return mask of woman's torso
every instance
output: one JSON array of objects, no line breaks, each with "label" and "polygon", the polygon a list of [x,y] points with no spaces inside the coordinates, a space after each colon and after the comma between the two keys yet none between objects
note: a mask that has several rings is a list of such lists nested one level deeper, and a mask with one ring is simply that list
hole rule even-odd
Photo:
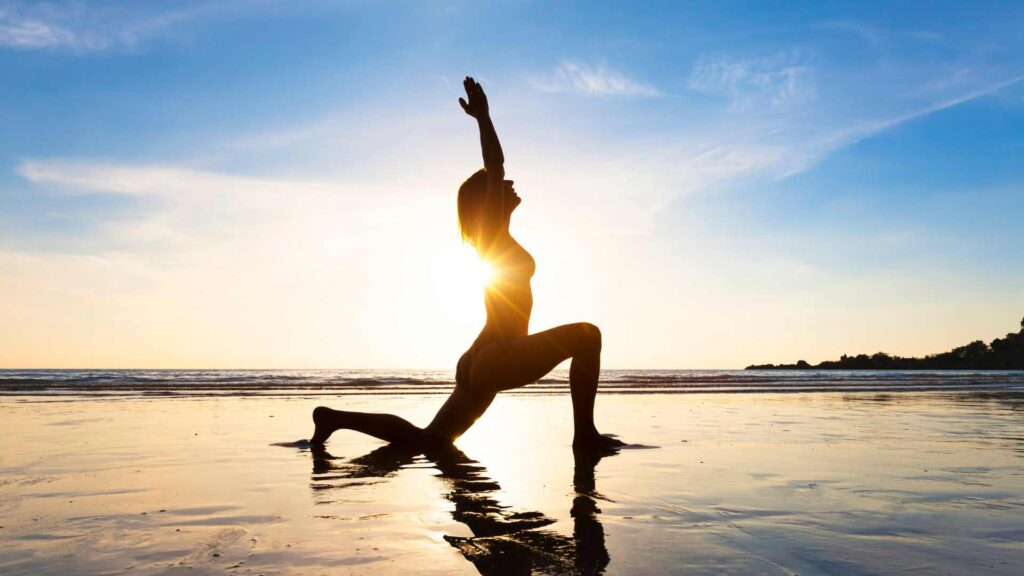
[{"label": "woman's torso", "polygon": [[510,235],[506,235],[504,239],[491,248],[486,258],[493,271],[492,277],[485,287],[484,298],[487,317],[485,326],[471,347],[460,361],[460,372],[470,364],[475,354],[491,343],[498,342],[506,343],[511,340],[528,334],[529,321],[533,303],[531,280],[535,270],[535,262],[531,255]]},{"label": "woman's torso", "polygon": [[456,371],[456,389],[439,411],[427,429],[430,433],[449,440],[458,437],[484,412],[493,399],[495,392],[469,386],[469,376],[475,359],[484,348],[493,343],[506,343],[512,339],[527,335],[533,300],[530,282],[535,269],[535,263],[531,255],[511,237],[507,236],[503,242],[492,249],[487,260],[495,271],[485,290],[485,304],[487,312],[487,320],[484,328],[471,347],[459,360]]},{"label": "woman's torso", "polygon": [[493,271],[492,277],[486,286],[484,295],[487,319],[484,329],[484,333],[507,340],[528,334],[528,327],[533,303],[531,279],[535,271],[535,262],[531,255],[511,236],[506,236],[505,241],[491,249],[487,259]]}]

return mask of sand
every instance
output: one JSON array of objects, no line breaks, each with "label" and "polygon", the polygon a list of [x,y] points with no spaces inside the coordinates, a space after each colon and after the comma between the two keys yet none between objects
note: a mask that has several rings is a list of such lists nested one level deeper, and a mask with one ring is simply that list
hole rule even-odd
[{"label": "sand", "polygon": [[0,571],[5,574],[445,574],[505,573],[516,567],[542,573],[705,574],[1019,574],[1024,560],[1024,399],[1018,394],[844,393],[789,394],[656,394],[599,396],[597,424],[628,442],[658,447],[626,450],[596,462],[572,458],[569,396],[500,396],[490,411],[458,443],[459,450],[420,456],[383,449],[378,441],[343,431],[334,436],[323,453],[273,445],[309,435],[308,413],[318,403],[354,409],[395,412],[424,425],[443,398],[436,396],[142,398],[6,397],[0,400]]}]

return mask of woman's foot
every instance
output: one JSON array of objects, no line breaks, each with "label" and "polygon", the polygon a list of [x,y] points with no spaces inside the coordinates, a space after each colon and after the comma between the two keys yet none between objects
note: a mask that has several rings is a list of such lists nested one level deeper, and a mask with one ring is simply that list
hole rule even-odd
[{"label": "woman's foot", "polygon": [[315,445],[322,445],[331,435],[337,428],[332,421],[332,410],[323,406],[319,406],[314,409],[312,415],[315,428],[312,438],[310,438],[309,443]]},{"label": "woman's foot", "polygon": [[582,434],[578,433],[574,436],[573,445],[574,449],[591,450],[598,452],[610,452],[626,445],[624,442],[620,441],[612,435],[600,434],[595,430],[592,432]]}]

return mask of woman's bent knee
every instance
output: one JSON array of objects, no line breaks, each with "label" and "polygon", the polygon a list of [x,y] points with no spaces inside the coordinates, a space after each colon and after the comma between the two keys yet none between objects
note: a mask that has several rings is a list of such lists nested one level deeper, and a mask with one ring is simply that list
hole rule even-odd
[{"label": "woman's bent knee", "polygon": [[585,344],[591,349],[595,348],[600,351],[602,344],[602,335],[600,329],[594,324],[586,322],[578,323]]}]

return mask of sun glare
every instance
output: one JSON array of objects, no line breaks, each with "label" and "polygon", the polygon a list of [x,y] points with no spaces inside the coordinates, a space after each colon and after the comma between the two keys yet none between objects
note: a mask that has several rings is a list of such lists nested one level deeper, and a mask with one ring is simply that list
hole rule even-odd
[{"label": "sun glare", "polygon": [[473,270],[471,274],[482,287],[485,287],[493,281],[495,274],[495,269],[490,263],[475,257],[472,264]]},{"label": "sun glare", "polygon": [[435,297],[440,307],[456,326],[465,328],[478,327],[484,320],[483,289],[493,278],[495,272],[489,264],[479,259],[471,248],[464,246],[443,249],[434,259],[431,272]]}]

